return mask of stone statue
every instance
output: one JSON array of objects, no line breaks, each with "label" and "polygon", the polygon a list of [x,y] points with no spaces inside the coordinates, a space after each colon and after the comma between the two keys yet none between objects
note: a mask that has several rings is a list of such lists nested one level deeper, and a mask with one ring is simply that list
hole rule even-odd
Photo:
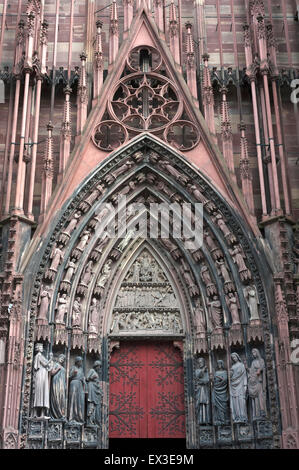
[{"label": "stone statue", "polygon": [[50,292],[49,291],[47,287],[42,286],[41,289],[38,303],[39,309],[37,319],[40,320],[47,322],[47,317],[48,309],[51,298]]},{"label": "stone statue", "polygon": [[91,333],[97,334],[98,332],[98,312],[97,299],[93,297],[92,302],[89,311],[89,321],[88,332]]},{"label": "stone statue", "polygon": [[248,370],[248,390],[251,403],[252,407],[252,413],[253,419],[264,418],[266,417],[266,373],[265,364],[258,349],[253,348],[252,353],[253,359],[250,367]]},{"label": "stone statue", "polygon": [[50,411],[52,418],[57,419],[66,419],[66,372],[64,366],[65,358],[65,354],[60,354],[57,362],[55,362],[50,372],[51,377],[50,396]]},{"label": "stone statue", "polygon": [[131,160],[127,160],[125,163],[115,170],[114,171],[109,173],[104,179],[108,184],[110,184],[119,176],[124,173],[125,173],[131,169],[136,164]]},{"label": "stone statue", "polygon": [[51,368],[52,358],[52,353],[50,356],[50,360],[46,359],[43,353],[43,346],[40,342],[35,345],[36,354],[34,358],[34,363],[33,367],[34,373],[34,396],[33,407],[34,417],[38,417],[38,412],[40,412],[40,418],[48,419],[49,417],[44,414],[47,413],[50,406],[49,397],[49,372]]},{"label": "stone statue", "polygon": [[118,246],[118,249],[121,251],[123,251],[128,244],[130,240],[134,237],[136,231],[134,230],[136,229],[130,229],[132,230],[128,230],[125,237],[123,239]]},{"label": "stone statue", "polygon": [[230,374],[230,403],[233,421],[235,423],[244,423],[248,421],[247,414],[246,400],[247,386],[247,377],[246,370],[245,366],[236,352],[231,355],[232,363]]},{"label": "stone statue", "polygon": [[70,374],[69,377],[70,381],[69,392],[69,411],[68,416],[70,422],[79,423],[84,423],[85,405],[85,388],[86,384],[82,364],[82,357],[78,356],[75,359],[75,363],[70,370]]},{"label": "stone statue", "polygon": [[94,362],[93,368],[89,372],[86,378],[88,394],[87,403],[87,425],[101,425],[101,411],[103,395],[100,384],[101,363],[102,362],[98,360]]},{"label": "stone statue", "polygon": [[177,170],[166,160],[161,160],[159,163],[159,165],[162,169],[166,171],[174,177],[175,179],[183,184],[185,184],[188,182],[189,178]]},{"label": "stone statue", "polygon": [[83,284],[89,285],[88,284],[93,274],[93,269],[92,271],[93,266],[93,262],[90,260],[85,267],[84,272],[84,274],[83,274],[80,282]]},{"label": "stone statue", "polygon": [[231,283],[231,279],[227,268],[223,259],[219,259],[221,260],[216,261],[216,265],[218,266],[218,273],[221,274],[224,280],[224,282],[228,282]]},{"label": "stone statue", "polygon": [[213,300],[209,302],[206,303],[209,307],[210,316],[212,323],[212,324],[215,329],[223,327],[222,326],[222,308],[221,303],[217,296],[213,296]]},{"label": "stone statue", "polygon": [[196,408],[198,424],[210,424],[210,402],[209,379],[209,375],[207,366],[205,364],[205,358],[199,357],[198,367],[195,371],[196,385]]},{"label": "stone statue", "polygon": [[239,311],[238,299],[235,293],[229,293],[227,297],[227,303],[230,310],[231,315],[232,319],[232,324],[240,324]]},{"label": "stone statue", "polygon": [[246,281],[250,279],[251,279],[251,274],[246,265],[244,259],[244,255],[241,246],[237,246],[233,249],[229,250],[233,258],[235,264],[237,264],[240,275],[242,281]]},{"label": "stone statue", "polygon": [[85,230],[82,235],[80,239],[80,241],[77,247],[76,248],[81,251],[83,251],[89,239],[90,233],[90,232]]},{"label": "stone statue", "polygon": [[79,220],[81,216],[81,214],[80,212],[76,212],[73,216],[66,228],[65,228],[60,236],[59,241],[65,243],[66,240],[68,240],[71,234],[77,225]]},{"label": "stone statue", "polygon": [[194,313],[194,321],[196,329],[196,334],[199,334],[205,331],[205,318],[204,311],[200,303],[199,299],[197,299],[195,304]]},{"label": "stone statue", "polygon": [[75,273],[76,269],[76,259],[74,258],[72,258],[68,263],[66,267],[67,268],[63,281],[70,282],[74,273]]},{"label": "stone statue", "polygon": [[228,376],[227,372],[224,367],[224,362],[221,360],[217,360],[217,369],[214,374],[214,384],[212,394],[212,400],[214,407],[214,425],[222,425],[227,423],[228,419],[228,399],[229,401],[228,392]]},{"label": "stone statue", "polygon": [[57,271],[57,269],[59,265],[63,258],[63,252],[62,250],[63,246],[61,243],[58,247],[57,244],[53,249],[50,257],[52,261],[51,260],[50,270]]},{"label": "stone statue", "polygon": [[97,282],[97,287],[103,288],[110,275],[112,259],[109,259],[108,260],[104,266],[103,265],[102,271],[99,276]]},{"label": "stone statue", "polygon": [[76,297],[73,304],[72,315],[72,326],[76,328],[81,328],[81,319],[82,313],[81,300],[79,296],[77,297]]},{"label": "stone statue", "polygon": [[247,286],[244,290],[244,295],[249,309],[250,315],[250,321],[255,320],[260,320],[258,309],[259,302],[257,294],[256,287],[254,286]]},{"label": "stone statue", "polygon": [[60,296],[58,299],[58,304],[56,316],[55,321],[56,324],[65,324],[65,316],[67,308],[67,297],[65,293],[63,295],[59,294]]}]

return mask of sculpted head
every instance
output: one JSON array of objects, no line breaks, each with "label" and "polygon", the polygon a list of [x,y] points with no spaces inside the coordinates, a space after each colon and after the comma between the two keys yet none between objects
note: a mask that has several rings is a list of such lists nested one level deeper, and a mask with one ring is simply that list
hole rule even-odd
[{"label": "sculpted head", "polygon": [[224,369],[224,361],[222,360],[218,360],[217,363],[218,369],[220,370]]},{"label": "sculpted head", "polygon": [[43,344],[41,343],[37,343],[35,346],[35,351],[38,352],[43,352]]},{"label": "sculpted head", "polygon": [[60,354],[58,358],[58,362],[61,364],[63,364],[65,360],[65,355],[64,354]]},{"label": "sculpted head", "polygon": [[81,356],[77,356],[75,359],[75,364],[79,367],[83,366],[82,365],[83,360]]},{"label": "sculpted head", "polygon": [[231,356],[232,361],[235,363],[240,361],[240,359],[237,353],[232,353]]},{"label": "sculpted head", "polygon": [[200,356],[199,360],[198,364],[199,362],[199,367],[201,368],[205,366],[205,360],[202,356],[201,358]]},{"label": "sculpted head", "polygon": [[252,350],[252,355],[254,359],[255,357],[255,359],[260,357],[259,351],[255,348]]}]

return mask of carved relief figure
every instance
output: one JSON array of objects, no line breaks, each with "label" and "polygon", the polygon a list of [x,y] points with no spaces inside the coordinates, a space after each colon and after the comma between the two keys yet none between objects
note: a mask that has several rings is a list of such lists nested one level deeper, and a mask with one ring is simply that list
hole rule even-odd
[{"label": "carved relief figure", "polygon": [[222,324],[222,310],[221,303],[217,296],[214,296],[212,301],[208,302],[207,303],[209,307],[210,316],[214,329],[221,328]]},{"label": "carved relief figure", "polygon": [[51,367],[52,359],[52,355],[50,355],[50,360],[46,359],[43,353],[43,346],[40,342],[35,345],[36,354],[34,360],[33,371],[34,369],[34,394],[33,409],[34,417],[38,417],[38,413],[40,412],[40,417],[47,418],[49,417],[44,414],[47,413],[50,406],[49,397],[49,372]]},{"label": "carved relief figure", "polygon": [[232,324],[240,324],[239,313],[238,309],[239,311],[238,299],[235,293],[229,293],[227,297],[227,303],[230,310],[231,315],[232,319]]},{"label": "carved relief figure", "polygon": [[253,359],[250,367],[248,370],[248,390],[252,408],[253,419],[262,418],[266,417],[266,374],[265,363],[258,350],[254,348],[252,352]]},{"label": "carved relief figure", "polygon": [[50,293],[47,287],[42,286],[41,289],[38,303],[39,309],[38,315],[36,319],[41,320],[47,321],[47,317],[48,309],[51,297]]},{"label": "carved relief figure", "polygon": [[51,376],[50,397],[50,410],[52,418],[57,419],[66,419],[66,372],[64,366],[65,358],[65,354],[60,354],[57,362],[55,362],[50,372]]},{"label": "carved relief figure", "polygon": [[59,241],[65,243],[65,242],[69,237],[75,228],[81,216],[81,214],[80,212],[76,212],[71,220],[60,236]]},{"label": "carved relief figure", "polygon": [[83,360],[79,355],[75,359],[75,363],[70,370],[70,374],[69,377],[70,381],[69,394],[69,414],[68,412],[69,421],[77,423],[84,423],[85,401],[85,386],[86,384],[82,364]]},{"label": "carved relief figure", "polygon": [[212,399],[214,407],[214,424],[219,425],[226,424],[228,420],[228,399],[229,401],[228,392],[228,376],[227,372],[224,367],[224,362],[221,360],[217,360],[217,369],[214,374],[214,385],[212,393]]},{"label": "carved relief figure", "polygon": [[53,249],[50,257],[52,261],[51,262],[50,269],[56,272],[59,265],[63,258],[63,250],[62,252],[63,245],[60,244],[59,246],[56,245]]},{"label": "carved relief figure", "polygon": [[205,331],[205,317],[203,308],[201,306],[199,299],[197,299],[195,304],[194,315],[194,321],[196,329],[196,334],[198,334]]},{"label": "carved relief figure", "polygon": [[72,326],[76,328],[81,328],[81,320],[82,312],[81,301],[80,297],[76,297],[73,304],[72,315]]},{"label": "carved relief figure", "polygon": [[58,299],[58,304],[56,316],[55,321],[56,324],[64,324],[65,322],[65,316],[67,308],[67,298],[66,294],[59,294],[60,296]]},{"label": "carved relief figure", "polygon": [[93,262],[91,261],[89,261],[86,266],[84,270],[84,274],[83,274],[81,279],[81,283],[84,284],[88,285],[89,282],[93,274],[93,269],[92,271],[93,266]]},{"label": "carved relief figure", "polygon": [[195,371],[196,387],[196,405],[197,419],[199,424],[210,424],[210,402],[209,379],[209,375],[207,366],[205,364],[205,358],[199,358],[198,367]]},{"label": "carved relief figure", "polygon": [[92,302],[89,311],[89,321],[88,332],[91,333],[97,334],[98,332],[98,312],[97,299],[93,297]]},{"label": "carved relief figure", "polygon": [[97,282],[97,287],[103,288],[105,285],[110,275],[111,269],[111,265],[112,261],[113,260],[109,259],[108,260],[104,266],[103,265],[102,271],[99,276]]},{"label": "carved relief figure", "polygon": [[101,412],[103,393],[101,389],[100,382],[101,364],[100,360],[94,362],[93,368],[89,372],[86,378],[88,395],[87,402],[87,425],[101,425]]},{"label": "carved relief figure", "polygon": [[245,366],[236,352],[231,355],[232,365],[230,373],[230,402],[233,422],[238,423],[247,422],[248,418],[247,417],[246,396],[247,388],[247,377],[246,370]]},{"label": "carved relief figure", "polygon": [[260,319],[258,309],[259,302],[257,294],[256,287],[254,286],[248,286],[244,289],[244,293],[245,299],[246,299],[250,314],[250,320],[258,320]]},{"label": "carved relief figure", "polygon": [[66,267],[67,268],[66,273],[64,277],[63,281],[70,282],[74,273],[75,273],[76,269],[76,259],[72,258],[68,263]]},{"label": "carved relief figure", "polygon": [[244,255],[241,247],[237,246],[233,249],[229,250],[232,256],[235,263],[236,264],[237,264],[240,275],[242,281],[245,281],[251,279],[251,274],[249,270],[248,270],[244,260]]}]

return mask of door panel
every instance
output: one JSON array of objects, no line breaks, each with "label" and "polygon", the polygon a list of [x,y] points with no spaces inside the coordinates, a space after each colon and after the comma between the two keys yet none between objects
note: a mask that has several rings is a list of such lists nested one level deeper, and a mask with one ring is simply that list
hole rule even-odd
[{"label": "door panel", "polygon": [[119,349],[112,353],[110,363],[110,424],[109,438],[185,438],[184,384],[183,363],[181,352],[173,346],[172,342],[150,342],[146,343],[132,342],[122,342]]}]

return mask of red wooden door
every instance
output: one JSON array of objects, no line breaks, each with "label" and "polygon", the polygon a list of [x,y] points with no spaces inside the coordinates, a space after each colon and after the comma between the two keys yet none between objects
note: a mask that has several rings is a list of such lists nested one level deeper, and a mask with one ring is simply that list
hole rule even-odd
[{"label": "red wooden door", "polygon": [[119,349],[113,351],[110,362],[110,401],[109,438],[185,438],[184,384],[183,364],[182,353],[169,342],[148,342],[144,343],[136,342],[122,342]]}]

